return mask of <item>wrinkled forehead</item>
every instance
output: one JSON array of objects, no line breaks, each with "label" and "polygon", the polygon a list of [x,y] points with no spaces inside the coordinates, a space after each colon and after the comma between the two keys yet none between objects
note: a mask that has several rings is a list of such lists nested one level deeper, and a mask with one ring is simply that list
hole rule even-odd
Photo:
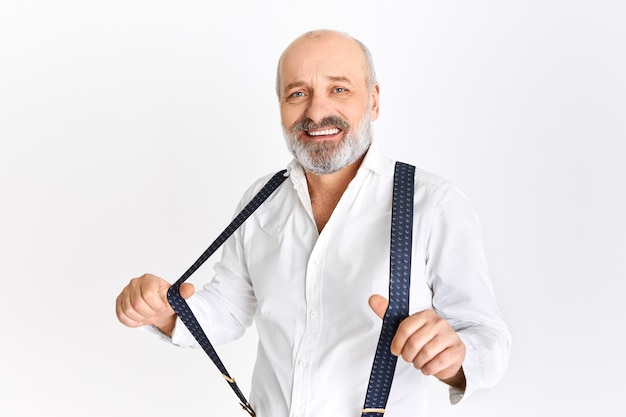
[{"label": "wrinkled forehead", "polygon": [[365,83],[366,73],[366,63],[364,54],[357,42],[347,36],[337,35],[324,35],[316,37],[308,37],[297,39],[284,52],[279,62],[278,73],[281,83],[281,90],[285,85],[297,82],[307,82],[313,79],[320,79],[336,77],[345,77],[356,83]]}]

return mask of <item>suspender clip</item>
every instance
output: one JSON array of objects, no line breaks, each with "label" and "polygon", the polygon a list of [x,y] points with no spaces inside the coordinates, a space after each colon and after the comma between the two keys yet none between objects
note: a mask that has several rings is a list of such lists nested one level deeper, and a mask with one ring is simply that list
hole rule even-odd
[{"label": "suspender clip", "polygon": [[382,414],[385,412],[385,408],[363,408],[362,411],[362,413],[378,413]]},{"label": "suspender clip", "polygon": [[241,401],[240,404],[241,406],[251,417],[255,417],[256,415],[254,411],[248,403],[244,404]]}]

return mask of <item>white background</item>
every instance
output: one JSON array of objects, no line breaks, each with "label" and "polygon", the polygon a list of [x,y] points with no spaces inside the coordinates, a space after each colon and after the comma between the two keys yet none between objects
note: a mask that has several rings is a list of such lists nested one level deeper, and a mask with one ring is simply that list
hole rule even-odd
[{"label": "white background", "polygon": [[[448,178],[466,192],[481,220],[496,293],[514,341],[510,368],[500,384],[451,407],[442,384],[434,383],[432,416],[623,416],[626,367],[626,170],[623,163],[626,134],[626,5],[620,1],[286,1],[4,1],[0,7],[0,336],[0,416],[243,416],[231,392],[201,350],[178,349],[116,322],[114,300],[129,279],[148,271],[175,281],[229,221],[244,189],[257,177],[284,167],[290,158],[284,147],[274,89],[275,63],[287,43],[306,30],[336,28],[365,41],[374,55],[381,88],[381,118],[374,124],[375,134],[386,153]],[[246,393],[255,350],[255,333],[218,350]],[[213,273],[208,264],[191,281],[201,284]]]}]

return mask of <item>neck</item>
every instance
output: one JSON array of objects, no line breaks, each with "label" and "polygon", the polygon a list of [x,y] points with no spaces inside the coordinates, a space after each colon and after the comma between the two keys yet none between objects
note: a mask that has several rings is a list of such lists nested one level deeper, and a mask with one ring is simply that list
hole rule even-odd
[{"label": "neck", "polygon": [[340,199],[349,184],[355,176],[364,157],[362,157],[354,163],[334,173],[330,174],[322,175],[306,172],[307,183],[314,217],[319,232],[321,232],[326,224]]},{"label": "neck", "polygon": [[341,196],[349,184],[356,175],[364,157],[363,154],[358,160],[336,172],[329,174],[317,174],[309,172],[305,172],[310,196],[313,198],[323,195],[336,195],[337,193]]}]

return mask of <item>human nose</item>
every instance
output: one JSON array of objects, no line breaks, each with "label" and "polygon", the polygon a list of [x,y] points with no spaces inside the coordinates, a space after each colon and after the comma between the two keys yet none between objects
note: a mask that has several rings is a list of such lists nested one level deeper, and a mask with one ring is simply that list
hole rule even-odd
[{"label": "human nose", "polygon": [[305,110],[305,116],[316,123],[320,121],[324,118],[331,114],[330,109],[330,105],[328,97],[321,94],[312,94],[310,98],[307,103],[307,106]]}]

